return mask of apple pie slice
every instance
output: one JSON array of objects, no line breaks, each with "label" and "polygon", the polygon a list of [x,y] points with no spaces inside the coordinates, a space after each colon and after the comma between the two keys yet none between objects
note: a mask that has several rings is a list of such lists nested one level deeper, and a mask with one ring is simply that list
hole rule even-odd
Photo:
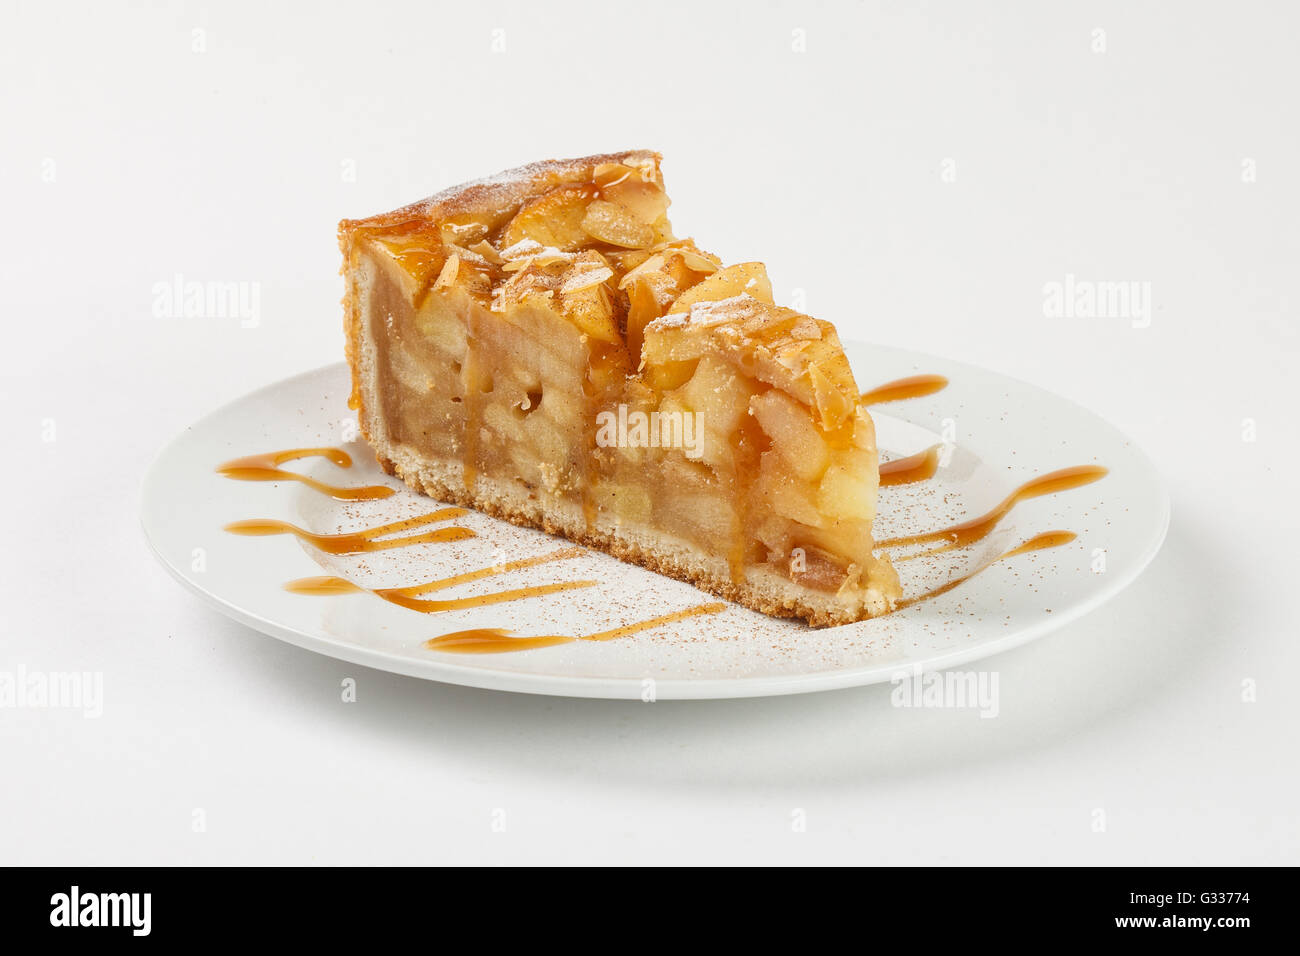
[{"label": "apple pie slice", "polygon": [[833,325],[776,304],[762,263],[727,265],[671,231],[657,153],[634,151],[527,166],[450,190],[388,214],[341,222],[347,349],[360,425],[383,467],[422,493],[566,537],[772,615],[803,618],[815,626],[851,622],[890,611],[900,590],[889,559],[874,555],[871,531],[879,480],[874,430]]}]

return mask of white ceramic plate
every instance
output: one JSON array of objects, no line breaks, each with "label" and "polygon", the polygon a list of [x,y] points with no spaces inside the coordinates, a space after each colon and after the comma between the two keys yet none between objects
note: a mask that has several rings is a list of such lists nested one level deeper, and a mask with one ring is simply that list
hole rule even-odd
[{"label": "white ceramic plate", "polygon": [[[1116,430],[1084,409],[1038,388],[977,368],[917,353],[853,344],[847,349],[862,388],[922,372],[944,375],[951,385],[934,395],[872,407],[883,457],[897,458],[946,441],[944,463],[927,482],[882,489],[875,536],[881,539],[932,530],[985,513],[1025,481],[1068,466],[1101,464],[1110,474],[1086,486],[1021,502],[980,542],[945,555],[898,563],[906,595],[920,593],[985,565],[984,570],[946,593],[880,619],[824,630],[766,617],[738,606],[611,641],[574,643],[502,654],[457,654],[426,649],[428,638],[462,629],[498,627],[522,635],[585,635],[715,600],[691,587],[594,552],[475,582],[431,596],[457,597],[575,579],[597,580],[593,587],[494,605],[430,614],[405,609],[366,592],[323,597],[289,593],[282,584],[304,576],[337,574],[369,587],[402,587],[557,549],[564,542],[471,512],[456,523],[477,533],[475,538],[348,556],[328,556],[290,536],[244,537],[222,531],[230,521],[275,518],[320,533],[355,530],[433,511],[438,506],[382,474],[365,444],[355,440],[355,419],[347,409],[348,379],[342,364],[304,374],[253,393],[196,423],[162,452],[143,481],[142,524],[155,553],[176,578],[222,612],[260,631],[303,648],[371,667],[439,681],[520,692],[607,698],[720,698],[799,693],[886,681],[916,669],[948,668],[1015,647],[1066,624],[1115,595],[1149,563],[1163,542],[1169,519],[1168,497],[1150,462]],[[345,448],[354,461],[348,470],[314,457],[283,466],[335,485],[389,484],[400,491],[383,500],[340,503],[297,482],[242,482],[221,477],[214,469],[228,458],[314,445]],[[987,563],[1034,535],[1057,529],[1078,534],[1070,544]]]}]

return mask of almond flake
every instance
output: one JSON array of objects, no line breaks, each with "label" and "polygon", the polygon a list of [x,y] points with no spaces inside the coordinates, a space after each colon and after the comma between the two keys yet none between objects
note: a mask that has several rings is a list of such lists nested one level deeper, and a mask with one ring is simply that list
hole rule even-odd
[{"label": "almond flake", "polygon": [[593,180],[602,188],[607,188],[623,182],[632,174],[633,170],[619,163],[603,163],[596,166],[593,172]]},{"label": "almond flake", "polygon": [[487,261],[495,265],[499,265],[504,261],[495,248],[485,239],[469,248],[478,254]]},{"label": "almond flake", "polygon": [[601,284],[614,276],[613,270],[607,266],[597,266],[597,267],[569,275],[563,282],[560,290],[562,294],[569,294]]},{"label": "almond flake", "polygon": [[719,270],[719,265],[699,253],[688,249],[682,249],[677,252],[685,266],[693,271],[711,274]]},{"label": "almond flake", "polygon": [[461,262],[459,255],[453,253],[446,261],[433,285],[434,290],[451,287],[455,284],[458,275]]},{"label": "almond flake", "polygon": [[535,240],[526,237],[498,252],[502,259],[506,261],[533,256],[542,251],[545,247]]},{"label": "almond flake", "polygon": [[450,242],[444,242],[445,248],[465,262],[473,263],[482,266],[486,266],[490,264],[488,260],[478,252],[472,250]]}]

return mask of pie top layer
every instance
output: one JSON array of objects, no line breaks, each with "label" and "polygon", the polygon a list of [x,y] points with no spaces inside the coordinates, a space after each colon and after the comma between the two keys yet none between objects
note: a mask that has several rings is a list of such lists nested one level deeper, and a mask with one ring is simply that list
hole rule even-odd
[{"label": "pie top layer", "polygon": [[535,297],[550,299],[585,334],[625,353],[626,372],[696,360],[707,350],[723,350],[746,360],[747,372],[790,393],[817,411],[824,427],[833,430],[855,415],[858,393],[833,325],[775,304],[763,264],[743,263],[723,269],[721,260],[672,235],[657,152],[636,150],[569,160],[545,160],[447,190],[392,212],[339,224],[340,241],[346,255],[359,238],[373,240],[386,249],[410,277],[417,302],[433,290],[458,286],[499,313]]},{"label": "pie top layer", "polygon": [[493,175],[445,189],[427,198],[389,212],[358,220],[342,220],[339,234],[345,235],[356,230],[379,230],[399,227],[412,222],[422,222],[430,226],[463,216],[480,221],[488,221],[512,214],[527,200],[562,184],[592,182],[595,167],[606,164],[622,164],[632,168],[653,170],[654,179],[660,182],[658,172],[661,155],[649,150],[632,150],[573,159],[538,161]]}]

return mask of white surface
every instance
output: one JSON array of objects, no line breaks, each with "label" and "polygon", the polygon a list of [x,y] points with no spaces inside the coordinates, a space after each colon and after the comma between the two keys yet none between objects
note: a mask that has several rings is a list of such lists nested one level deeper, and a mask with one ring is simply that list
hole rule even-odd
[{"label": "white surface", "polygon": [[[892,550],[906,599],[961,581],[951,590],[879,619],[819,630],[736,607],[606,642],[580,642],[508,653],[468,655],[429,650],[428,639],[471,628],[496,628],[518,636],[591,634],[696,607],[713,599],[692,587],[596,552],[429,594],[432,599],[461,598],[529,586],[584,581],[592,587],[498,604],[426,614],[387,603],[375,594],[308,596],[285,592],[285,581],[325,573],[370,588],[399,588],[555,552],[562,540],[473,512],[435,525],[469,530],[474,537],[351,555],[330,555],[286,535],[252,538],[221,533],[233,519],[270,518],[322,535],[386,526],[442,509],[384,474],[362,440],[343,445],[352,462],[343,468],[315,456],[296,460],[285,468],[328,484],[355,487],[382,484],[401,491],[381,500],[341,502],[295,481],[237,483],[213,472],[217,465],[247,452],[338,447],[344,423],[355,424],[345,405],[351,382],[343,362],[300,375],[247,395],[187,428],[149,468],[142,489],[142,524],[151,547],[177,580],[233,619],[305,649],[385,671],[495,690],[625,700],[719,699],[801,693],[896,681],[981,660],[1063,627],[1116,595],[1149,564],[1167,533],[1168,495],[1148,459],[1121,434],[1079,407],[1023,383],[934,356],[856,343],[846,347],[851,365],[881,384],[918,373],[941,374],[951,383],[938,395],[886,404],[874,410],[877,445],[887,459],[902,458],[943,443],[942,422],[961,420],[961,442],[943,446],[936,475],[923,483],[882,488],[874,530],[879,540],[932,532],[986,514],[1027,483],[1069,466],[1104,464],[1109,473],[1083,487],[1019,501],[984,540],[942,554],[922,556],[933,544]],[[998,560],[1037,535],[1063,529],[1077,536],[1065,545]],[[982,707],[993,717],[997,704],[990,696]]]},{"label": "white surface", "polygon": [[[665,5],[629,30],[588,5],[561,19],[527,4],[311,16],[258,5],[158,6],[149,12],[6,6],[0,41],[0,188],[6,220],[0,267],[6,299],[6,528],[2,668],[103,671],[105,716],[93,721],[63,710],[0,710],[0,858],[7,862],[756,861],[1189,863],[1299,862],[1295,611],[1297,299],[1300,126],[1294,119],[1296,9],[1283,5],[1101,4],[1075,8],[930,4],[923,14],[869,4],[719,9]],[[251,390],[340,356],[334,224],[527,159],[645,144],[662,149],[676,225],[731,260],[762,256],[784,301],[803,288],[808,309],[838,322],[845,336],[941,354],[1039,384],[1082,404],[1126,431],[1166,475],[1174,502],[1170,538],[1152,567],[1114,602],[1052,636],[999,658],[1001,714],[891,708],[888,686],[761,700],[643,704],[539,698],[444,686],[357,668],[286,646],[226,620],[179,587],[151,557],[138,529],[139,480],[153,455],[190,421]],[[1154,321],[1044,318],[1043,285],[1065,276],[1151,282]],[[179,273],[196,280],[261,282],[261,321],[151,318],[153,287]],[[357,679],[357,703],[339,702],[344,677]],[[634,89],[646,70],[662,72],[652,93]],[[191,53],[192,29],[206,29],[207,52]],[[506,53],[491,53],[492,29],[505,28]],[[356,160],[357,182],[340,182],[343,160]],[[791,52],[793,29],[805,29],[807,53]],[[1107,52],[1092,53],[1093,29],[1106,30]]]}]

